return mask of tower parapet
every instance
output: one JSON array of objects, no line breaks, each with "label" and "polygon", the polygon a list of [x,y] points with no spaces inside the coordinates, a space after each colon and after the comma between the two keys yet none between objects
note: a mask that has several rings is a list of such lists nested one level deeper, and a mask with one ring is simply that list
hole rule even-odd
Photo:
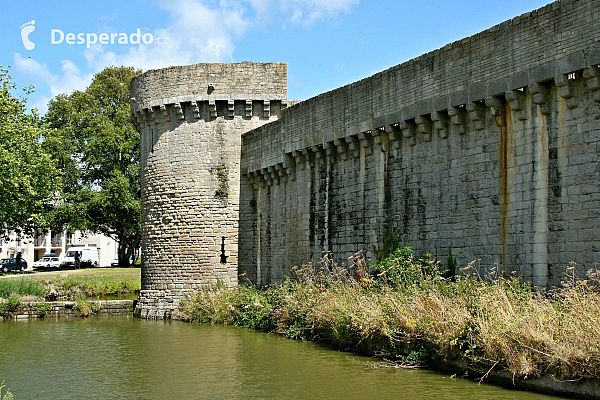
[{"label": "tower parapet", "polygon": [[232,64],[200,64],[149,71],[135,78],[131,85],[131,106],[132,118],[141,135],[142,217],[142,288],[135,314],[147,318],[162,318],[170,316],[184,294],[195,289],[220,282],[230,287],[237,285],[241,134],[278,118],[282,109],[286,107],[287,83],[286,63],[253,63],[245,62]]}]

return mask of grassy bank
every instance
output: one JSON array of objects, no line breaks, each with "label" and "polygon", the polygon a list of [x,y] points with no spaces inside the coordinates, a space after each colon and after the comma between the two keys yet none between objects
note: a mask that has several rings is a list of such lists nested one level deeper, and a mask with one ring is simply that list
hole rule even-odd
[{"label": "grassy bank", "polygon": [[598,275],[590,274],[586,280],[572,279],[563,289],[541,294],[515,279],[488,279],[476,276],[444,277],[437,263],[431,260],[414,260],[409,249],[400,249],[375,266],[376,272],[369,272],[362,259],[358,258],[353,270],[343,270],[327,262],[319,268],[308,265],[296,270],[298,279],[267,287],[241,287],[231,290],[221,287],[200,291],[182,302],[180,309],[186,320],[199,322],[231,324],[280,333],[290,338],[325,341],[344,349],[356,349],[370,352],[382,350],[385,356],[401,358],[410,362],[433,362],[437,358],[463,358],[499,369],[506,369],[518,377],[536,377],[549,372],[558,379],[600,378],[600,294],[597,289],[600,282]]},{"label": "grassy bank", "polygon": [[83,297],[92,297],[133,293],[139,292],[141,285],[140,268],[91,268],[76,270],[47,272],[29,276],[11,277],[0,279],[0,298],[7,299],[11,297],[21,297],[30,296],[52,300],[59,299],[77,299]]}]

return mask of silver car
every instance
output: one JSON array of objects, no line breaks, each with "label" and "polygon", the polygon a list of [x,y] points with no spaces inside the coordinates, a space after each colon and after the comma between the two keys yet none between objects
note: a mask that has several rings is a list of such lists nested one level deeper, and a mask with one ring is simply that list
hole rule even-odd
[{"label": "silver car", "polygon": [[32,266],[34,270],[37,269],[55,268],[59,268],[61,263],[58,257],[43,257],[43,258],[35,262],[34,262]]}]

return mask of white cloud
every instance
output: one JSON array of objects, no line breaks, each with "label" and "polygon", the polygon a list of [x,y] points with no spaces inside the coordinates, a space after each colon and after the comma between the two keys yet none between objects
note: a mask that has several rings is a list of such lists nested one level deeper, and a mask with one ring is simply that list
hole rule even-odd
[{"label": "white cloud", "polygon": [[105,46],[95,45],[90,49],[86,50],[85,54],[89,67],[98,72],[108,65],[121,65],[134,66],[143,70],[203,62],[224,62],[233,60],[234,39],[244,34],[251,23],[244,15],[244,9],[236,2],[220,1],[218,8],[212,8],[199,1],[189,0],[180,0],[171,2],[160,3],[171,15],[172,21],[168,28],[151,31],[154,39],[168,37],[167,44],[162,45],[156,44],[132,46],[125,53],[117,53],[111,50],[107,50]]},{"label": "white cloud", "polygon": [[46,96],[42,95],[38,95],[33,97],[34,100],[28,104],[28,108],[37,108],[39,113],[41,115],[45,114],[48,108],[48,105],[49,101],[53,98]]},{"label": "white cloud", "polygon": [[359,0],[290,0],[286,1],[274,0],[248,0],[255,11],[258,21],[264,23],[265,19],[271,18],[273,14],[277,13],[281,16],[285,27],[288,23],[304,25],[308,27],[320,20],[324,20],[334,18],[341,14],[348,14],[355,5],[358,4]]},{"label": "white cloud", "polygon": [[[33,82],[37,86],[44,85],[48,87],[52,98],[59,94],[64,93],[70,94],[73,90],[83,90],[91,83],[92,73],[83,74],[76,65],[70,60],[61,60],[61,75],[51,73],[47,66],[31,58],[25,58],[19,53],[15,53],[14,58],[14,67],[19,72],[29,75]],[[51,98],[42,95],[35,96],[31,107],[37,107],[42,114],[46,112],[47,108],[47,103]]]},{"label": "white cloud", "polygon": [[[74,90],[82,90],[91,83],[92,75],[111,65],[133,66],[145,70],[204,62],[229,62],[233,60],[236,39],[244,35],[249,29],[276,23],[283,26],[298,25],[309,27],[318,21],[334,18],[341,14],[347,14],[361,0],[222,0],[210,3],[206,0],[175,0],[156,3],[170,14],[168,27],[152,30],[144,29],[143,33],[150,32],[154,38],[168,38],[167,44],[143,44],[126,47],[122,45],[106,46],[95,44],[84,51],[88,73],[83,73],[71,60],[62,60],[61,74],[52,74],[46,65],[15,52],[14,60],[16,69],[29,75],[36,86],[46,85],[52,97],[62,93],[70,93]],[[31,99],[43,114],[46,110],[49,97],[38,94]],[[99,18],[99,24],[103,25],[104,31],[113,31],[107,24],[119,13],[115,11],[112,15]]]},{"label": "white cloud", "polygon": [[[125,53],[116,53],[105,46],[95,45],[85,52],[89,67],[97,72],[109,65],[121,65],[134,66],[143,70],[205,62],[232,62],[236,38],[243,36],[252,25],[269,24],[275,21],[283,21],[284,25],[295,24],[310,26],[319,20],[333,18],[339,15],[348,13],[359,0],[292,0],[288,1],[272,0],[220,0],[216,6],[209,6],[202,0],[178,0],[169,2],[160,2],[159,6],[167,10],[172,18],[168,28],[152,30],[153,38],[164,37],[169,39],[166,45],[149,44],[129,47]],[[252,17],[248,9],[253,10]]]}]

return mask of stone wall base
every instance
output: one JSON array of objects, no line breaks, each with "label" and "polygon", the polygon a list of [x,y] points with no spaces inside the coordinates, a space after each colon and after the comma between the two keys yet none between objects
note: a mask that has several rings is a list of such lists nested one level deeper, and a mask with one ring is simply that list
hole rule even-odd
[{"label": "stone wall base", "polygon": [[[73,301],[56,301],[52,302],[31,302],[21,303],[14,312],[11,312],[4,315],[0,315],[0,320],[7,319],[18,319],[41,318],[80,316],[80,314],[76,307],[77,302]],[[89,301],[98,307],[92,314],[101,316],[110,315],[118,315],[131,314],[135,307],[137,300],[99,300],[95,301]]]},{"label": "stone wall base", "polygon": [[192,291],[186,290],[141,290],[134,312],[134,316],[145,319],[179,319],[178,306],[181,299]]}]

